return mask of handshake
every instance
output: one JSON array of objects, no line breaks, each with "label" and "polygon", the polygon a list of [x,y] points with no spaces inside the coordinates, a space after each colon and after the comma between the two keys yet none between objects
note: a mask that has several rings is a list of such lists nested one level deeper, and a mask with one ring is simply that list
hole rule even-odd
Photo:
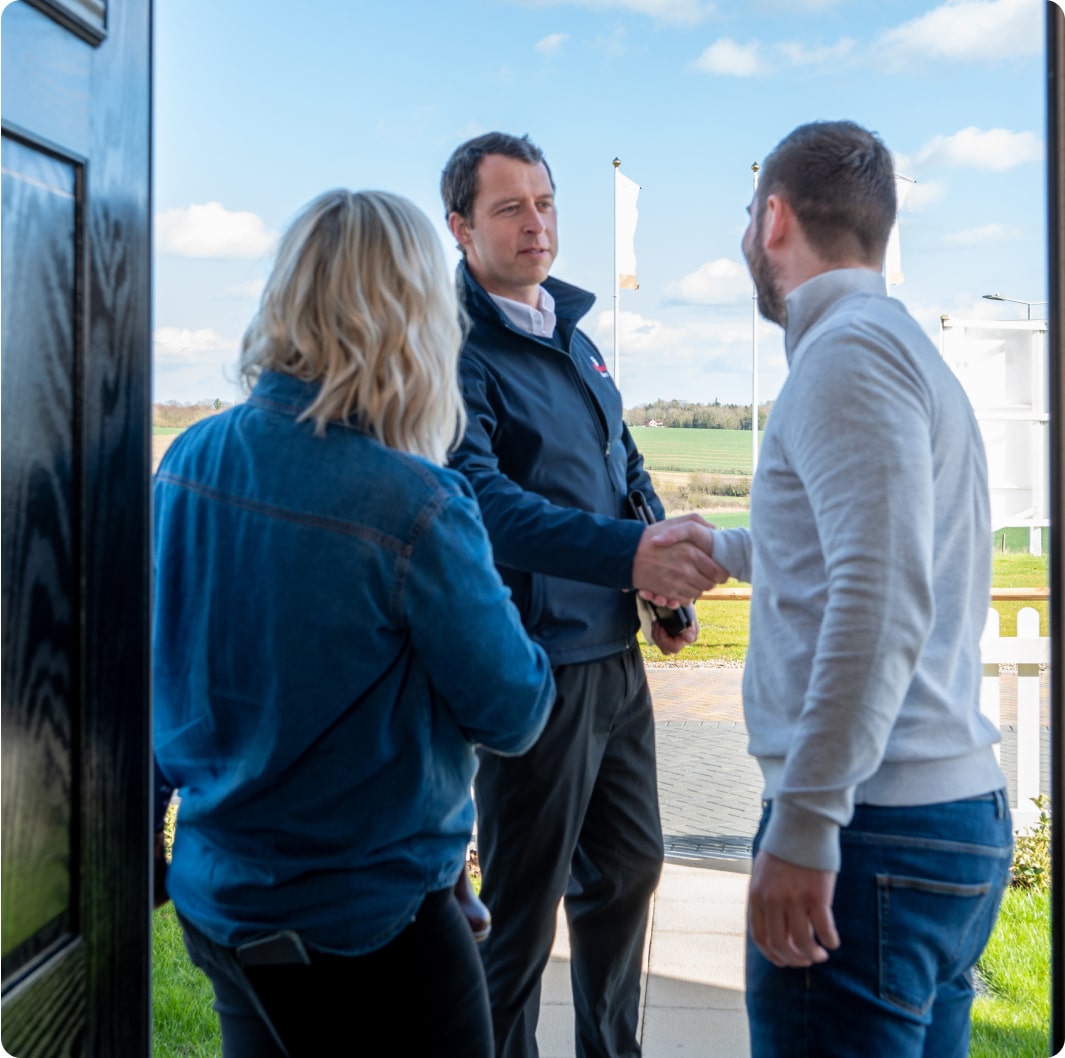
[{"label": "handshake", "polygon": [[[713,526],[698,514],[690,513],[648,525],[644,529],[634,558],[632,580],[643,599],[657,606],[676,609],[690,603],[704,592],[728,579],[729,573],[713,559]],[[664,653],[675,653],[694,640],[699,632],[694,623],[674,637],[664,633],[656,622],[654,640]]]}]

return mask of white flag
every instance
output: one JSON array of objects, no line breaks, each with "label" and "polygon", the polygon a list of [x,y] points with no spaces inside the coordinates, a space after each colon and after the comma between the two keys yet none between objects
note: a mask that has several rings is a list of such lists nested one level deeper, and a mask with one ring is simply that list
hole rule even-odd
[{"label": "white flag", "polygon": [[638,290],[634,242],[634,238],[638,217],[637,202],[640,186],[620,173],[620,169],[615,169],[615,259],[617,271],[617,283],[620,288]]},{"label": "white flag", "polygon": [[[897,217],[890,233],[885,256],[885,277],[887,286],[894,286],[901,285],[904,281],[901,263],[901,250]],[[895,179],[897,202],[897,214],[902,212],[910,193],[914,180],[896,173]]]}]

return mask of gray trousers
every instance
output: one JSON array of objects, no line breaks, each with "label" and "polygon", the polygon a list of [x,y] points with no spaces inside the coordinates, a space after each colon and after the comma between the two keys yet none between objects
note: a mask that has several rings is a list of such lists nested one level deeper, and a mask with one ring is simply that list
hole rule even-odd
[{"label": "gray trousers", "polygon": [[543,735],[525,756],[506,758],[482,750],[475,785],[478,815],[478,854],[483,875],[481,895],[493,915],[493,930],[489,940],[480,946],[490,997],[497,1058],[535,1058],[541,976],[551,954],[559,900],[564,898],[570,936],[577,1058],[636,1058],[641,960],[650,898],[660,875],[663,847],[657,792],[653,713],[640,653],[636,645],[614,658],[556,668],[557,699]]}]

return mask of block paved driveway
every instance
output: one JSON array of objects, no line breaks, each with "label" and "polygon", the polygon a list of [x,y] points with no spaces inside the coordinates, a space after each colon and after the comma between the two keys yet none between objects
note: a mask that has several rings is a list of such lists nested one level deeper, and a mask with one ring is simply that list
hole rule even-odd
[{"label": "block paved driveway", "polygon": [[747,752],[747,733],[742,721],[741,683],[743,667],[690,666],[676,667],[648,667],[647,671],[655,712],[660,805],[667,861],[749,870],[751,843],[761,811],[761,772]]},{"label": "block paved driveway", "polygon": [[[711,664],[650,666],[646,667],[655,713],[660,806],[668,862],[749,870],[751,843],[761,812],[761,772],[747,752],[747,732],[743,722],[741,687],[743,666],[722,667]],[[1000,685],[1002,720],[1001,760],[1008,779],[1010,803],[1016,800],[1016,675],[1003,674]],[[1049,733],[1048,722],[1049,678],[1044,672],[1040,682],[1040,790],[1049,791]]]}]

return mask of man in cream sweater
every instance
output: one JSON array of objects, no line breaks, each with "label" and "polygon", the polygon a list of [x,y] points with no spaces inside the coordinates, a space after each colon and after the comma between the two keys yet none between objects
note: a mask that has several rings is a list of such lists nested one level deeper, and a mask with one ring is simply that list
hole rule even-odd
[{"label": "man in cream sweater", "polygon": [[715,530],[713,557],[734,576],[752,583],[750,638],[742,691],[751,749],[765,774],[764,813],[756,840],[748,909],[747,999],[753,1058],[800,1056],[961,1058],[968,1054],[971,970],[993,927],[1011,858],[1012,830],[1001,772],[992,749],[998,732],[979,712],[979,639],[989,603],[991,544],[985,455],[977,425],[964,392],[918,324],[886,291],[881,269],[896,210],[892,157],[878,137],[849,122],[820,122],[797,128],[765,160],[743,244],[763,315],[784,327],[789,372],[767,426],[751,500],[751,529]]}]

